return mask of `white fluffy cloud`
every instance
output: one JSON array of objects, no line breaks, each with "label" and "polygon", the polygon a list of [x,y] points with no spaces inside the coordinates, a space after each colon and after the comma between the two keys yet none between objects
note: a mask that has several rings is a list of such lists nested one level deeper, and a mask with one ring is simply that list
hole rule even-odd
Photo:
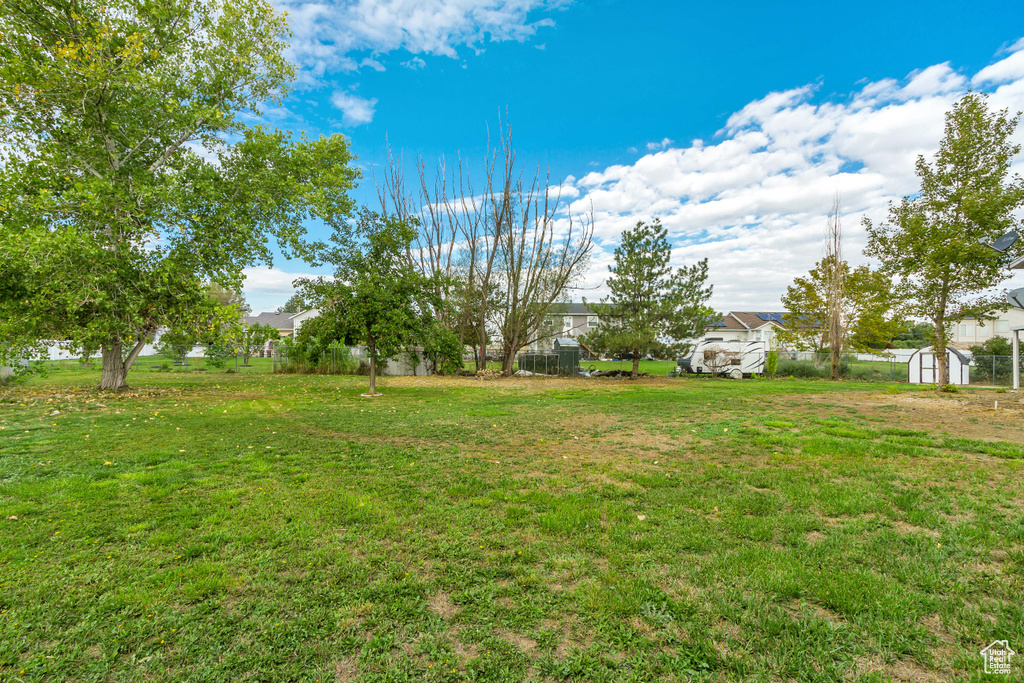
[{"label": "white fluffy cloud", "polygon": [[659,142],[650,142],[646,143],[646,148],[650,151],[654,151],[663,149],[667,148],[672,145],[674,141],[666,137]]},{"label": "white fluffy cloud", "polygon": [[318,276],[305,272],[290,272],[266,266],[259,266],[245,269],[243,273],[245,278],[243,290],[247,301],[256,315],[261,312],[274,310],[279,306],[283,305],[294,292],[293,281],[300,278],[308,277],[312,278]]},{"label": "white fluffy cloud", "polygon": [[[659,217],[672,236],[675,261],[686,264],[707,256],[715,289],[714,305],[720,309],[778,309],[780,296],[795,276],[806,272],[821,256],[827,214],[837,193],[841,197],[846,255],[854,263],[864,262],[861,251],[866,242],[860,218],[885,219],[889,202],[919,189],[913,166],[918,155],[934,153],[943,134],[944,115],[968,87],[989,86],[992,107],[1024,110],[1024,39],[995,62],[970,78],[943,63],[910,73],[906,78],[868,82],[842,100],[814,102],[816,87],[811,85],[766,95],[733,114],[711,143],[693,142],[687,147],[671,148],[659,142],[647,145],[651,152],[630,165],[617,165],[587,175],[575,182],[582,193],[571,209],[584,212],[593,204],[599,241],[611,245],[638,220]],[[597,286],[606,274],[601,254],[587,281]],[[1024,171],[1024,158],[1014,168]]]},{"label": "white fluffy cloud", "polygon": [[293,35],[290,44],[290,57],[307,70],[306,78],[318,78],[329,72],[357,70],[361,64],[351,54],[366,51],[379,54],[402,48],[415,55],[427,54],[457,57],[457,47],[466,46],[479,51],[487,41],[526,41],[541,27],[553,24],[550,18],[533,18],[534,13],[564,5],[566,0],[323,0],[311,3],[298,0],[275,0],[278,8],[287,12]]},{"label": "white fluffy cloud", "polygon": [[370,123],[373,119],[377,102],[377,98],[366,99],[349,92],[342,90],[334,93],[331,98],[332,104],[343,112],[343,123],[348,126],[356,126]]}]

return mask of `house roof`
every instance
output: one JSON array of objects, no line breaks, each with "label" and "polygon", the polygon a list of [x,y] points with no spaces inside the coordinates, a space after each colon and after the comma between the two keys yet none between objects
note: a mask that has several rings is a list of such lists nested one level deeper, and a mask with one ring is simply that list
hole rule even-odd
[{"label": "house roof", "polygon": [[283,313],[264,312],[254,316],[245,316],[244,321],[249,325],[257,323],[271,326],[279,330],[292,330],[294,327],[292,318],[295,314]]},{"label": "house roof", "polygon": [[581,303],[571,303],[554,303],[549,310],[549,315],[597,315],[587,304]]},{"label": "house roof", "polygon": [[737,312],[733,311],[723,315],[720,321],[716,321],[709,326],[722,330],[754,330],[773,323],[779,327],[785,327],[782,318],[788,312]]}]

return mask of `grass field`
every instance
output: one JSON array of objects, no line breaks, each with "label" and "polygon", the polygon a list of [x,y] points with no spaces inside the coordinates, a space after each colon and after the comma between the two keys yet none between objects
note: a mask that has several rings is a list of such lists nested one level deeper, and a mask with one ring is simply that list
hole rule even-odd
[{"label": "grass field", "polygon": [[[1024,647],[1024,411],[1013,395],[964,392],[952,398],[872,384],[781,381],[385,378],[382,399],[359,399],[366,378],[256,374],[133,372],[133,391],[118,396],[93,393],[97,371],[64,368],[24,386],[0,390],[0,681],[890,681],[1007,680],[983,674],[979,650],[997,638]],[[990,410],[993,396],[1011,409]]]}]

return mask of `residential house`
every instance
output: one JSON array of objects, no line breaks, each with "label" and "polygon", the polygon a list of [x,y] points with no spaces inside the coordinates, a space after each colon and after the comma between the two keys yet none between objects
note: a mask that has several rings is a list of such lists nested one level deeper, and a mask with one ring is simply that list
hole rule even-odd
[{"label": "residential house", "polygon": [[545,335],[531,346],[531,350],[540,351],[550,351],[553,347],[553,343],[556,338],[570,338],[577,339],[596,330],[599,325],[599,317],[591,307],[582,303],[554,304],[550,313],[542,323],[542,331]]},{"label": "residential house", "polygon": [[772,348],[776,345],[776,332],[781,329],[786,329],[782,319],[786,312],[728,312],[709,326],[705,336],[706,339],[719,339],[723,341],[767,341]]},{"label": "residential house", "polygon": [[[774,345],[777,330],[785,328],[781,318],[786,312],[728,312],[709,326],[704,338],[711,339],[749,341],[767,341],[770,345]],[[551,349],[554,339],[561,337],[579,338],[596,330],[600,322],[600,318],[593,309],[582,303],[572,303],[559,306],[545,321],[545,330],[549,332],[533,346],[533,350],[544,351]]]},{"label": "residential house", "polygon": [[[246,316],[242,319],[248,325],[258,323],[276,328],[281,337],[294,338],[304,322],[319,315],[319,309],[312,309],[296,313],[282,313],[266,312],[253,316]],[[266,348],[257,355],[264,355],[271,352],[275,342],[269,342]]]},{"label": "residential house", "polygon": [[952,332],[950,346],[959,349],[968,349],[972,346],[981,344],[994,337],[1004,337],[1011,340],[1011,329],[1024,327],[1024,310],[1012,308],[1003,312],[994,311],[995,320],[978,320],[974,318],[967,318],[953,327]]},{"label": "residential house", "polygon": [[296,313],[279,313],[267,312],[261,313],[256,316],[247,316],[243,319],[247,325],[258,323],[276,328],[282,337],[294,337],[298,332],[304,322],[319,315],[319,309],[312,309]]}]

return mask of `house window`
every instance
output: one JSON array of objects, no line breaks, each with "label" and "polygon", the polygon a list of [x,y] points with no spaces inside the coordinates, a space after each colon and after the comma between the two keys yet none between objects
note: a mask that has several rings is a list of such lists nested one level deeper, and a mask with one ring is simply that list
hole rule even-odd
[{"label": "house window", "polygon": [[587,321],[587,326],[590,328],[597,328],[599,324],[598,317],[596,316],[588,316]]},{"label": "house window", "polygon": [[997,320],[995,323],[995,331],[998,333],[1004,332],[1009,332],[1009,320]]},{"label": "house window", "polygon": [[964,338],[967,337],[974,337],[974,326],[969,324],[960,324],[960,337]]}]

